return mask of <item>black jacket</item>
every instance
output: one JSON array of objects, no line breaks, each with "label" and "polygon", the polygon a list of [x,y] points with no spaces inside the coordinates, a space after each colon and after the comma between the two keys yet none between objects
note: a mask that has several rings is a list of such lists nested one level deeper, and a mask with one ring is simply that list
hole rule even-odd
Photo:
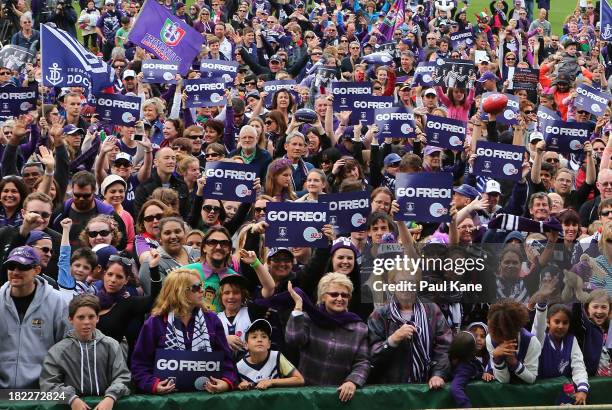
[{"label": "black jacket", "polygon": [[[155,168],[153,170],[150,179],[146,182],[140,184],[136,190],[134,206],[135,208],[135,217],[139,214],[142,206],[150,197],[156,188],[162,187],[162,182]],[[169,183],[169,187],[174,190],[175,190],[179,197],[180,214],[186,221],[189,216],[191,208],[189,200],[190,197],[188,187],[180,176],[173,174],[170,178]]]}]

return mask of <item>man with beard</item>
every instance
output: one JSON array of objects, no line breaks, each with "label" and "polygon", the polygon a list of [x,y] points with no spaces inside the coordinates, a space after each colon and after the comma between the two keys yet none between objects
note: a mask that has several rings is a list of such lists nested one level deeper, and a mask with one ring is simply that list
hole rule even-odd
[{"label": "man with beard", "polygon": [[612,198],[612,169],[602,169],[599,173],[596,184],[596,186],[600,193],[600,195],[589,201],[583,204],[579,211],[582,226],[588,227],[593,222],[597,219],[597,212],[599,204],[603,201],[609,198]]},{"label": "man with beard", "polygon": [[125,248],[126,244],[126,230],[124,222],[115,211],[113,207],[95,198],[96,184],[95,176],[91,173],[87,171],[79,171],[73,177],[71,181],[72,191],[72,198],[65,202],[60,212],[56,215],[53,225],[57,231],[62,231],[60,221],[66,218],[70,218],[73,222],[73,227],[70,233],[70,240],[71,246],[76,247],[82,246],[78,236],[86,227],[89,220],[98,215],[102,214],[112,216],[118,224],[119,229],[122,234],[122,238],[117,248],[121,250]]},{"label": "man with beard", "polygon": [[239,138],[239,146],[241,147],[236,149],[229,154],[229,157],[240,156],[243,160],[245,164],[250,164],[258,167],[257,175],[263,180],[265,172],[271,160],[271,156],[267,151],[262,149],[257,146],[257,130],[253,127],[249,125],[246,125],[240,129]]}]

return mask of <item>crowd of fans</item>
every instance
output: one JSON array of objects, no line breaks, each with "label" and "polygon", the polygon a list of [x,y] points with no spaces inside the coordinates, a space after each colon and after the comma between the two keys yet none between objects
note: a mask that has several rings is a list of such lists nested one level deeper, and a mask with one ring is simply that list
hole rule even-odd
[{"label": "crowd of fans", "polygon": [[[364,385],[382,383],[424,383],[434,390],[449,384],[459,407],[472,405],[464,387],[470,380],[510,383],[565,376],[572,380],[571,401],[588,404],[589,377],[612,375],[608,332],[612,286],[612,139],[609,107],[597,117],[575,106],[576,88],[582,83],[607,93],[612,69],[612,47],[600,38],[599,9],[588,0],[555,28],[548,20],[549,0],[494,1],[476,15],[468,15],[465,3],[446,11],[439,0],[405,1],[404,23],[395,25],[389,42],[382,34],[391,1],[355,0],[310,2],[278,0],[197,0],[189,5],[173,0],[160,0],[162,6],[202,34],[206,41],[191,70],[174,85],[145,83],[141,66],[151,55],[127,38],[142,4],[128,0],[81,0],[79,14],[69,0],[51,5],[39,1],[19,0],[10,4],[5,19],[13,19],[11,43],[36,52],[37,60],[20,71],[0,66],[0,88],[37,85],[45,102],[27,115],[6,119],[0,124],[0,284],[0,388],[35,388],[64,394],[72,409],[88,409],[81,397],[100,396],[99,410],[111,409],[117,400],[132,393],[167,394],[178,390],[173,378],[160,379],[154,372],[158,349],[222,352],[221,377],[212,377],[200,387],[210,393],[287,386],[338,386],[339,401],[350,401]],[[468,304],[460,294],[444,300],[411,292],[391,292],[378,299],[369,286],[373,264],[394,243],[405,256],[458,249],[471,257],[493,254],[495,298]],[[51,88],[42,85],[39,31],[35,23],[51,23],[73,35],[116,70],[113,93],[142,97],[142,116],[134,127],[104,123],[81,87]],[[323,248],[266,248],[266,204],[273,202],[318,202],[326,194],[356,191],[370,193],[371,211],[363,231],[339,232],[327,224],[321,232],[330,244]],[[319,66],[334,70],[333,81],[357,81],[371,86],[373,96],[392,96],[397,106],[409,109],[415,114],[416,139],[380,138],[377,125],[351,122],[351,111],[334,112],[331,85],[314,80]],[[394,193],[398,173],[452,172],[454,184],[449,224],[394,221],[400,209]],[[201,59],[238,61],[238,73],[224,106],[187,108],[183,80],[198,78]],[[256,200],[250,204],[205,197],[205,165],[219,160],[257,166]],[[480,178],[472,174],[477,140],[527,147],[519,182]],[[547,107],[565,121],[588,124],[590,136],[577,156],[550,151],[538,124],[539,107]],[[414,77],[418,64],[444,58],[476,61],[477,72],[469,89],[420,86]],[[430,114],[466,122],[466,143],[454,152],[429,144],[425,124]],[[519,97],[518,123],[507,127],[481,108],[484,92],[505,92]],[[511,90],[511,68],[539,69],[539,83],[530,90]],[[520,217],[525,226],[559,226],[557,230],[505,230],[492,223],[502,214]],[[296,79],[297,91],[277,90],[266,105],[265,81]],[[473,45],[453,49],[449,35],[460,30],[473,31]],[[389,270],[384,277],[391,284],[414,279],[400,270]],[[384,43],[393,60],[366,59]],[[295,111],[312,109],[313,121],[299,120]],[[495,244],[495,253],[483,244]]]}]

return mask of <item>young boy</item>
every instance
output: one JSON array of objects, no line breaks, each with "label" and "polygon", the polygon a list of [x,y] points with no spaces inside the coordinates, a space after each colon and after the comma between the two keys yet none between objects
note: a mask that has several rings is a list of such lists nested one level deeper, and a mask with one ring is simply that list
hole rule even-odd
[{"label": "young boy", "polygon": [[256,319],[246,331],[246,339],[247,355],[237,363],[237,367],[239,376],[242,380],[238,386],[240,390],[246,390],[252,388],[263,390],[274,386],[281,387],[300,386],[304,385],[304,379],[300,372],[285,358],[283,354],[277,351],[271,350],[271,342],[272,326],[266,319]]},{"label": "young boy", "polygon": [[131,394],[128,386],[131,376],[119,343],[96,329],[99,318],[100,307],[97,297],[92,295],[81,295],[73,298],[69,305],[69,319],[73,328],[64,339],[50,348],[44,360],[40,380],[40,387],[43,392],[62,392],[72,409],[85,409],[89,408],[80,397],[87,396],[105,396],[95,407],[101,410],[111,410],[115,402],[122,397]]}]

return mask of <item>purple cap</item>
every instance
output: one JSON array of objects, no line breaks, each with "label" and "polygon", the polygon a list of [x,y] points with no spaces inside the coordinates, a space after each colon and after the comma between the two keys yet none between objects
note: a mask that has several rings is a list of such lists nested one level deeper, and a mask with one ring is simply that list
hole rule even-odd
[{"label": "purple cap", "polygon": [[478,82],[483,83],[486,81],[490,80],[497,81],[497,76],[493,73],[489,71],[486,71],[478,80]]},{"label": "purple cap", "polygon": [[390,153],[385,157],[383,162],[384,164],[384,166],[388,166],[394,163],[400,162],[401,161],[401,157],[396,153]]},{"label": "purple cap", "polygon": [[332,245],[330,254],[332,255],[339,249],[349,249],[354,252],[355,256],[355,260],[356,259],[358,258],[360,254],[358,250],[355,245],[351,242],[350,238],[346,237],[340,237],[335,240],[334,240]]},{"label": "purple cap", "polygon": [[84,135],[85,133],[83,129],[81,128],[79,128],[72,124],[67,124],[63,129],[63,133],[69,135],[78,132],[82,133]]},{"label": "purple cap", "polygon": [[423,153],[425,155],[431,155],[436,152],[443,152],[443,149],[440,147],[429,145],[428,145],[424,148]]},{"label": "purple cap", "polygon": [[467,184],[463,184],[458,187],[457,187],[452,190],[457,193],[468,198],[473,199],[479,196],[479,192],[473,187]]},{"label": "purple cap", "polygon": [[271,258],[281,252],[285,252],[288,253],[293,259],[293,254],[290,249],[283,247],[275,247],[269,249],[267,256],[268,259]]},{"label": "purple cap", "polygon": [[105,244],[101,244],[95,246],[92,250],[96,253],[98,264],[102,267],[105,271],[108,265],[108,262],[111,256],[119,254],[119,252],[114,246]]},{"label": "purple cap", "polygon": [[13,249],[10,253],[7,259],[4,263],[5,265],[10,262],[14,262],[18,263],[22,265],[39,265],[40,261],[39,257],[33,248],[29,246],[22,246]]},{"label": "purple cap", "polygon": [[36,231],[31,231],[26,241],[26,245],[30,245],[43,239],[47,239],[51,240],[51,236],[46,233],[43,231],[34,230]]}]

